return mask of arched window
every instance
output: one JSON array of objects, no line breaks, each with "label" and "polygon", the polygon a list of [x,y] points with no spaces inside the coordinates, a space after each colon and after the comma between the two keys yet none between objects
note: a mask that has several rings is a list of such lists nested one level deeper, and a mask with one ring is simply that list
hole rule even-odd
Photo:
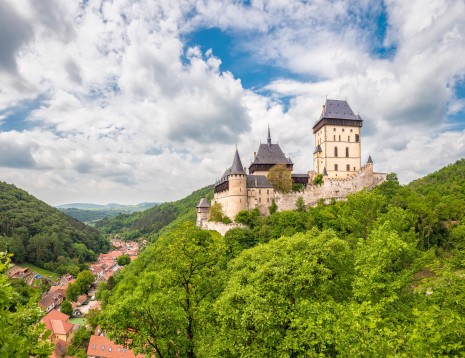
[{"label": "arched window", "polygon": [[349,149],[350,148],[346,147],[346,157],[349,157]]},{"label": "arched window", "polygon": [[334,149],[334,156],[337,157],[338,157],[338,149],[336,146]]}]

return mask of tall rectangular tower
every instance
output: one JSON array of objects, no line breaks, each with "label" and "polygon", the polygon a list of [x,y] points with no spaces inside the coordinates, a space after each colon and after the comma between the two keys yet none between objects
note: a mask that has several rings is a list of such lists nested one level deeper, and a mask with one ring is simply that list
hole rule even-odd
[{"label": "tall rectangular tower", "polygon": [[320,118],[313,127],[313,131],[315,138],[315,149],[313,156],[314,171],[319,174],[327,173],[330,178],[342,178],[350,176],[353,172],[361,169],[361,142],[360,131],[363,121],[359,115],[355,115],[346,101],[340,100],[333,100],[327,99],[322,111]]}]

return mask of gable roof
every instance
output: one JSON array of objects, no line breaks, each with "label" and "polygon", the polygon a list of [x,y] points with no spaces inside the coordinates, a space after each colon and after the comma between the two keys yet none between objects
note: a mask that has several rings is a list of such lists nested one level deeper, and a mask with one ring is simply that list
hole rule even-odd
[{"label": "gable roof", "polygon": [[266,176],[262,175],[247,175],[247,188],[272,188],[272,186]]},{"label": "gable roof", "polygon": [[54,334],[66,334],[72,329],[74,325],[73,324],[69,322],[56,319],[51,319],[53,320],[50,320],[51,329]]},{"label": "gable roof", "polygon": [[[41,322],[45,323],[46,328],[54,332],[53,327],[51,321],[63,321],[67,322],[69,318],[69,316],[59,311],[54,309],[55,310],[52,310],[45,316],[41,319]],[[72,323],[71,326],[72,328]]]},{"label": "gable roof", "polygon": [[276,164],[293,164],[291,159],[285,157],[285,156],[279,145],[280,144],[274,144],[268,143],[266,144],[260,144],[258,151],[254,160],[251,164],[271,164],[275,165]]}]

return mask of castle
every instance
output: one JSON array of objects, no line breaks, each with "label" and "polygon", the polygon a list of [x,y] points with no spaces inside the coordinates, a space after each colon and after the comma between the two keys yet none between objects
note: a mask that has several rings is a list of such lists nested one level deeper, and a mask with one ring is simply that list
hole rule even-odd
[{"label": "castle", "polygon": [[[224,214],[233,221],[238,211],[258,209],[261,215],[267,215],[274,199],[279,211],[295,209],[297,198],[302,197],[306,205],[315,205],[321,200],[328,202],[333,199],[340,200],[345,198],[349,194],[365,189],[370,189],[386,180],[386,174],[373,172],[373,162],[370,155],[365,166],[361,165],[361,130],[363,121],[360,116],[354,114],[347,101],[327,99],[320,117],[313,126],[313,131],[315,142],[315,149],[313,153],[313,170],[304,174],[292,173],[293,163],[290,158],[286,158],[278,143],[272,143],[270,129],[268,127],[268,135],[266,144],[260,144],[258,151],[254,153],[253,160],[248,169],[248,173],[243,165],[237,148],[230,168],[226,170],[220,179],[215,183],[213,203],[220,203]],[[291,173],[292,183],[301,184],[304,190],[286,194],[275,191],[267,176],[271,168],[278,164],[285,166]],[[202,199],[197,207],[197,225],[205,228],[216,229],[214,224],[208,222],[210,206],[207,200]],[[323,183],[313,184],[317,175],[322,179]]]}]

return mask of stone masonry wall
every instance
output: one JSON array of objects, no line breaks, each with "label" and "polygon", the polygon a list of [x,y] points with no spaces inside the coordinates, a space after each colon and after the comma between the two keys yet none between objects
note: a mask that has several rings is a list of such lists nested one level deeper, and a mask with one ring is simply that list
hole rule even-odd
[{"label": "stone masonry wall", "polygon": [[325,177],[323,185],[314,185],[309,183],[303,192],[286,194],[275,193],[275,201],[278,207],[278,211],[289,210],[294,210],[296,207],[296,201],[299,197],[303,197],[304,201],[307,206],[315,206],[322,198],[327,204],[332,199],[341,200],[347,197],[347,195],[366,189],[370,189],[380,184],[386,180],[386,173],[373,173],[373,164],[367,164],[348,178],[329,178]]},{"label": "stone masonry wall", "polygon": [[218,232],[223,236],[224,236],[227,231],[233,228],[247,228],[247,226],[239,223],[223,224],[225,223],[216,222],[202,221],[199,226],[203,229],[206,230],[214,230]]}]

